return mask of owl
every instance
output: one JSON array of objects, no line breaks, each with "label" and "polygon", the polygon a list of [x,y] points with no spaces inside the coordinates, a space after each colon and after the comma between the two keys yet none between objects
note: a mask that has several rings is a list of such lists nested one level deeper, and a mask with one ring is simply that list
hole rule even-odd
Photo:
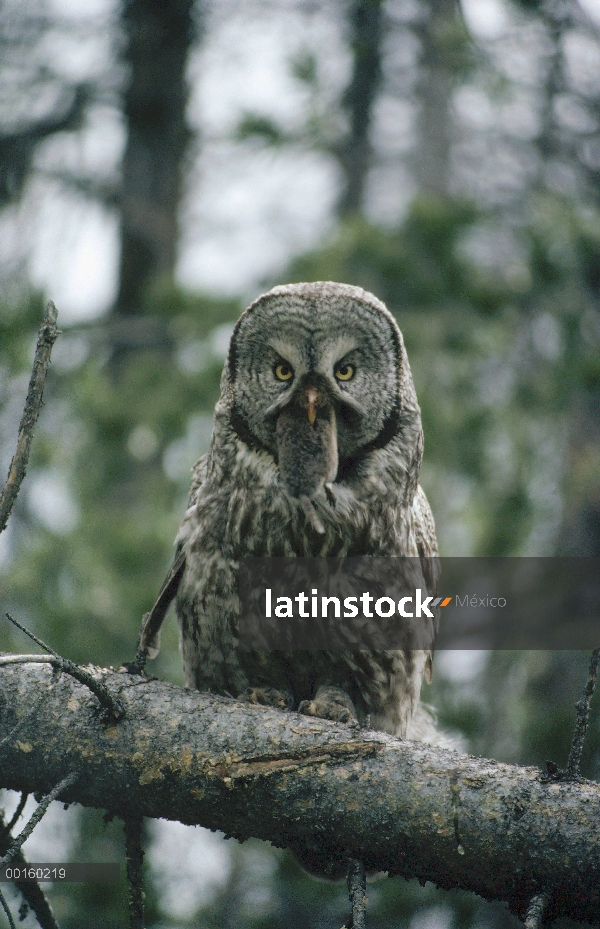
[{"label": "owl", "polygon": [[375,296],[357,287],[330,281],[279,286],[254,301],[235,326],[223,372],[210,450],[194,467],[189,505],[177,537],[175,562],[142,634],[141,644],[151,655],[157,646],[157,632],[169,602],[175,597],[186,686],[334,720],[362,724],[399,736],[419,736],[418,707],[422,679],[431,675],[432,650],[250,652],[238,648],[238,566],[242,557],[301,557],[412,556],[422,567],[423,585],[435,596],[437,543],[431,510],[418,481],[423,448],[421,417],[402,335],[392,315]]}]

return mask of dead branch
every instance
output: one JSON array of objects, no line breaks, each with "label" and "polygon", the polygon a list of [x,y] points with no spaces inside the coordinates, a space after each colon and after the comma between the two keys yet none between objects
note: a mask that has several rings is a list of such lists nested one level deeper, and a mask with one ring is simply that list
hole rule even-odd
[{"label": "dead branch", "polygon": [[142,831],[143,819],[138,816],[131,816],[124,820],[127,872],[129,891],[129,901],[130,929],[144,929],[144,902],[142,870],[144,853],[142,847]]},{"label": "dead branch", "polygon": [[106,721],[119,721],[124,714],[124,709],[119,700],[113,696],[105,685],[94,677],[90,672],[68,659],[64,659],[24,626],[12,617],[9,613],[4,613],[7,619],[41,647],[47,651],[49,655],[11,655],[0,658],[0,667],[4,664],[35,663],[48,663],[56,670],[70,675],[90,689],[96,696],[102,707]]},{"label": "dead branch", "polygon": [[22,846],[32,833],[37,824],[41,821],[49,805],[64,791],[75,783],[77,776],[74,772],[65,777],[55,786],[50,791],[40,802],[27,824],[18,836],[11,842],[3,856],[0,860],[0,867],[10,864],[19,852]]},{"label": "dead branch", "polygon": [[[34,912],[41,929],[59,929],[58,925],[48,898],[38,882],[30,879],[26,881],[19,880],[14,882],[17,888],[30,909]],[[5,824],[2,814],[0,812],[0,855],[5,854],[12,841],[11,829],[18,819],[17,813],[21,813],[28,795],[23,794],[16,812],[9,824]],[[26,869],[29,863],[23,854],[22,850],[19,850],[12,860],[15,865]]]},{"label": "dead branch", "polygon": [[[6,832],[10,834],[12,829],[19,819],[25,807],[29,795],[27,793],[23,792],[16,809],[11,819],[7,825],[6,823]],[[0,830],[4,824],[2,818],[2,814],[0,814]],[[3,850],[0,849],[0,854],[4,854],[5,849]]]},{"label": "dead branch", "polygon": [[576,705],[576,721],[568,760],[566,774],[567,779],[576,780],[579,776],[579,770],[584,741],[589,719],[591,703],[597,681],[598,669],[600,658],[600,647],[592,652],[588,677],[582,698]]},{"label": "dead branch", "polygon": [[70,660],[51,655],[12,655],[0,657],[0,666],[23,664],[47,664],[56,670],[70,675],[90,689],[98,699],[104,711],[104,716],[107,721],[119,721],[125,713],[122,705],[100,681],[95,680],[92,674]]},{"label": "dead branch", "polygon": [[48,301],[44,318],[38,334],[32,373],[18,434],[16,450],[10,465],[8,476],[0,497],[0,534],[5,528],[26,472],[36,423],[42,406],[44,386],[50,361],[52,347],[60,332],[56,326],[57,312],[52,301]]},{"label": "dead branch", "polygon": [[525,929],[540,929],[549,901],[549,895],[542,893],[534,896],[529,903],[524,921]]},{"label": "dead branch", "polygon": [[[22,866],[26,866],[27,862],[21,850],[23,845],[45,814],[51,802],[55,799],[65,790],[75,783],[77,775],[72,773],[60,781],[41,801],[25,827],[14,840],[4,822],[3,818],[0,814],[0,851],[2,855],[0,862],[0,867],[4,867],[14,861]],[[15,884],[22,894],[27,904],[35,912],[42,929],[59,929],[51,907],[44,892],[36,881],[16,881]],[[0,893],[0,902],[9,920],[9,925],[14,926],[10,912],[5,900]]]},{"label": "dead branch", "polygon": [[351,906],[351,914],[350,919],[347,925],[347,929],[365,929],[366,897],[366,877],[364,865],[361,861],[351,859],[348,872],[347,880],[349,895]]},{"label": "dead branch", "polygon": [[8,920],[10,929],[16,929],[16,927],[9,908],[3,895],[0,890],[0,904],[6,915]]},{"label": "dead branch", "polygon": [[241,840],[253,836],[330,861],[361,860],[367,869],[432,881],[441,887],[469,889],[488,899],[505,900],[522,919],[533,896],[546,892],[550,898],[545,916],[549,921],[561,915],[596,923],[600,912],[600,846],[595,839],[600,815],[600,785],[588,782],[543,782],[539,770],[506,765],[309,717],[248,704],[106,670],[95,672],[121,699],[127,713],[121,722],[107,728],[94,712],[89,691],[70,676],[53,680],[51,669],[41,664],[4,666],[0,673],[0,738],[13,731],[43,692],[45,699],[3,748],[2,786],[16,790],[43,793],[73,772],[78,781],[63,792],[66,801],[102,808],[124,819],[131,816],[161,817],[220,830]]}]

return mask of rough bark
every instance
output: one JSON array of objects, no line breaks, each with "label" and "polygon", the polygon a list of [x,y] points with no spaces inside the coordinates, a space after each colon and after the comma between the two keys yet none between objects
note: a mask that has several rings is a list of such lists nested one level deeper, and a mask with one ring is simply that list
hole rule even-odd
[{"label": "rough bark", "polygon": [[46,665],[8,665],[0,669],[0,786],[44,794],[73,771],[79,778],[60,798],[106,809],[125,818],[132,814],[171,819],[221,830],[242,840],[255,835],[278,846],[313,850],[325,859],[359,859],[368,868],[431,881],[442,887],[470,889],[488,899],[502,899],[523,916],[532,895],[548,893],[547,920],[562,915],[593,922],[600,917],[600,843],[596,834],[600,813],[600,785],[589,783],[545,783],[537,769],[515,767],[389,737],[382,733],[245,704],[115,672],[95,671],[122,701],[127,714],[119,724],[106,725],[90,690],[69,676],[54,677]]}]

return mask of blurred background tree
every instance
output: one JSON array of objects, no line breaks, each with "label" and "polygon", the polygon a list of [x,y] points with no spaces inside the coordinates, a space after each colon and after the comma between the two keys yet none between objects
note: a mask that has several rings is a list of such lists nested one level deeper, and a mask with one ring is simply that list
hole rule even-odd
[{"label": "blurred background tree", "polygon": [[[233,322],[250,299],[277,282],[331,278],[365,286],[387,302],[404,332],[423,413],[426,441],[423,482],[435,512],[442,555],[600,555],[600,5],[594,0],[293,0],[278,4],[265,0],[93,0],[7,0],[0,8],[0,277],[0,466],[5,474],[12,453],[44,296],[56,300],[62,324],[26,484],[0,545],[0,603],[74,661],[118,665],[133,654],[140,617],[151,605],[172,554],[172,542],[186,502],[191,464],[208,448],[219,377]],[[200,830],[162,822],[148,824],[148,926],[325,927],[341,924],[347,909],[345,888],[312,882],[287,855],[257,842],[239,846]],[[437,655],[435,681],[424,696],[468,750],[520,763],[565,762],[575,702],[585,676],[586,657],[578,653],[446,653]],[[439,929],[514,923],[503,907],[394,879],[370,887],[369,925]],[[73,812],[61,833],[61,810],[30,839],[29,854],[41,861],[48,836],[72,860],[123,860],[121,828],[91,811]],[[127,898],[108,885],[75,885],[51,890],[61,926],[124,926]],[[174,624],[170,622],[155,673],[182,683]],[[600,736],[596,712],[586,750],[584,774],[598,777]],[[25,652],[29,645],[8,626],[0,626],[0,648]]]}]

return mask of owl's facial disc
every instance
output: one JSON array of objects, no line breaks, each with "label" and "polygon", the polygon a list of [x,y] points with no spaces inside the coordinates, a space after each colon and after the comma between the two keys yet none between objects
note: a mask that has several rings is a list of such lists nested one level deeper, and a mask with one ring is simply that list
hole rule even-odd
[{"label": "owl's facial disc", "polygon": [[301,300],[291,305],[274,298],[257,306],[241,319],[232,339],[229,362],[232,391],[231,421],[238,435],[247,445],[269,451],[278,465],[285,490],[293,497],[313,497],[326,483],[335,479],[343,461],[344,480],[348,479],[348,461],[358,460],[390,432],[388,425],[398,408],[398,347],[392,326],[382,314],[361,304],[355,306],[345,300],[330,304]]}]

